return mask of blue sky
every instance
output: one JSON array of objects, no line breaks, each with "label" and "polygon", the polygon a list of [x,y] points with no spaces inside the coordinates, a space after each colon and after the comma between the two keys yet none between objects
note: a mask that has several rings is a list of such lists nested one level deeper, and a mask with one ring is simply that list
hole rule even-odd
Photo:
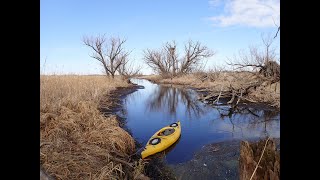
[{"label": "blue sky", "polygon": [[[130,57],[137,65],[143,66],[142,72],[148,74],[152,72],[143,62],[143,50],[147,48],[160,48],[165,42],[175,40],[182,51],[184,43],[191,39],[202,43],[218,53],[208,60],[207,68],[217,65],[224,65],[227,57],[231,57],[240,50],[252,45],[261,45],[261,33],[275,35],[277,29],[273,22],[280,26],[280,0],[190,0],[186,1],[180,0],[78,0],[40,0],[40,62],[41,72],[47,73],[102,74],[101,67],[97,61],[88,56],[92,51],[82,43],[83,35],[93,36],[104,33],[107,37],[118,37],[128,39],[124,47],[131,52]],[[280,51],[280,34],[272,44]]]}]

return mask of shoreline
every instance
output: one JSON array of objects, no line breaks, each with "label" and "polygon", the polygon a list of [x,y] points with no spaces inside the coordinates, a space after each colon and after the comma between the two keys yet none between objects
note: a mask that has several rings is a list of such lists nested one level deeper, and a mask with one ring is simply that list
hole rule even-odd
[{"label": "shoreline", "polygon": [[[180,86],[183,88],[191,89],[197,92],[198,98],[198,100],[206,104],[209,104],[213,102],[212,98],[212,96],[210,100],[206,100],[206,97],[209,95],[215,91],[208,89],[213,87],[207,86],[209,87],[197,87],[198,84],[188,83],[190,82],[181,83],[174,81],[171,80],[171,82],[167,81],[162,81],[165,79],[161,79],[150,77],[138,77],[138,79],[143,79],[155,84],[167,86],[169,85]],[[276,104],[279,104],[279,107],[278,105],[274,105],[270,102],[258,101],[250,101],[250,100],[246,98],[242,98],[238,105],[240,106],[245,105],[261,107],[273,108],[280,112],[280,105],[279,99],[277,102],[276,100]],[[233,102],[229,104],[227,102],[233,97],[223,97],[219,98],[219,96],[215,97],[220,99],[218,100],[225,102],[221,105],[232,105],[232,107],[235,103]],[[235,98],[236,100],[239,98]]]}]

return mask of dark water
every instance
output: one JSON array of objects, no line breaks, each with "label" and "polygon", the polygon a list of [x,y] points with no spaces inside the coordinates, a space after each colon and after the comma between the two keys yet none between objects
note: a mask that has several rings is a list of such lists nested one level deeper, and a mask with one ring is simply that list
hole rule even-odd
[{"label": "dark water", "polygon": [[263,108],[243,107],[233,110],[228,106],[213,107],[205,104],[197,100],[197,94],[194,90],[154,84],[146,80],[135,79],[131,81],[145,87],[127,96],[124,101],[124,110],[118,113],[121,116],[127,118],[127,126],[136,140],[144,145],[152,135],[161,128],[180,119],[182,131],[181,137],[174,147],[169,150],[166,155],[166,161],[170,164],[175,164],[185,162],[191,159],[195,151],[199,150],[204,145],[210,143],[221,142],[229,140],[244,139],[261,138],[267,136],[276,137],[280,137],[280,114],[272,109]]}]

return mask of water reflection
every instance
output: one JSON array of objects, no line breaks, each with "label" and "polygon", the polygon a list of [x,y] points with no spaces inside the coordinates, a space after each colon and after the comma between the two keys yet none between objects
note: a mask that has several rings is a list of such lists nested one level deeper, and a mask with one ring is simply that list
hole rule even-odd
[{"label": "water reflection", "polygon": [[121,116],[126,118],[126,125],[131,131],[135,139],[141,144],[145,144],[153,134],[161,128],[170,124],[180,119],[182,129],[181,136],[178,143],[166,153],[165,158],[169,164],[181,163],[191,159],[195,151],[201,149],[203,145],[207,144],[238,139],[250,139],[261,138],[265,136],[280,137],[280,113],[273,109],[255,106],[241,106],[217,105],[213,107],[197,100],[197,95],[195,91],[188,89],[184,89],[177,86],[167,86],[154,84],[144,80],[132,81],[138,84],[145,86],[145,89],[141,89],[129,95],[125,98],[122,112],[118,112]]},{"label": "water reflection", "polygon": [[150,96],[147,101],[147,106],[150,111],[162,112],[166,111],[167,113],[171,115],[176,116],[178,107],[181,106],[185,106],[186,112],[189,116],[199,117],[205,113],[206,112],[205,110],[198,101],[196,101],[194,92],[191,91],[191,90],[178,87],[172,86],[161,85],[156,89],[154,93],[150,94]]},{"label": "water reflection", "polygon": [[262,137],[266,137],[271,135],[273,135],[268,132],[273,129],[277,131],[279,130],[279,121],[278,123],[280,114],[277,110],[273,109],[262,109],[253,107],[241,106],[222,106],[221,107],[217,106],[213,107],[216,109],[219,114],[218,120],[219,119],[229,121],[232,126],[232,130],[231,133],[233,138],[236,131],[237,132],[236,128],[240,129],[241,135],[243,138],[247,137],[243,134],[243,130],[245,127],[245,131],[248,131],[253,132],[258,129],[262,129],[260,136]]}]

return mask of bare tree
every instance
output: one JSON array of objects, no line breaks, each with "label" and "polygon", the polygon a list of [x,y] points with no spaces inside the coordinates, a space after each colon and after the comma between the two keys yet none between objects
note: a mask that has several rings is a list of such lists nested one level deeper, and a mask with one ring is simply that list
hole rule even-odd
[{"label": "bare tree", "polygon": [[250,70],[254,72],[257,72],[265,77],[272,77],[278,80],[280,77],[280,66],[277,62],[278,60],[276,57],[275,48],[272,47],[273,39],[269,34],[268,36],[262,37],[262,41],[264,46],[263,50],[258,49],[258,47],[253,46],[249,47],[249,53],[243,52],[245,51],[240,51],[238,57],[235,56],[233,59],[229,59],[228,65],[232,65],[235,69],[246,70]]},{"label": "bare tree", "polygon": [[123,45],[126,41],[119,38],[112,38],[108,39],[103,35],[99,35],[96,37],[89,37],[85,36],[83,39],[84,44],[89,47],[94,51],[90,57],[91,57],[99,61],[103,67],[106,74],[107,75],[111,75],[113,79],[115,75],[115,74],[122,64],[126,62],[129,54],[129,52],[125,51],[123,47]]},{"label": "bare tree", "polygon": [[172,69],[171,72],[171,78],[176,75],[176,71],[178,70],[178,55],[176,49],[177,46],[175,41],[170,42],[172,43],[167,42],[164,47],[164,50],[166,53],[168,61],[171,62],[171,65],[170,65]]},{"label": "bare tree", "polygon": [[161,75],[165,76],[169,75],[174,76],[181,74],[189,73],[193,71],[202,64],[203,60],[216,54],[207,47],[200,44],[200,42],[194,42],[190,40],[185,46],[185,55],[180,59],[177,50],[177,45],[175,41],[170,42],[172,43],[167,42],[162,48],[161,50],[152,50],[148,49],[144,51],[144,59],[147,65],[148,65],[155,71]]},{"label": "bare tree", "polygon": [[195,69],[196,67],[200,65],[203,59],[208,58],[214,55],[216,53],[211,50],[209,50],[207,46],[202,46],[200,42],[193,42],[192,40],[188,40],[190,41],[185,45],[185,55],[181,62],[180,70],[179,68],[180,73],[188,73]]}]

